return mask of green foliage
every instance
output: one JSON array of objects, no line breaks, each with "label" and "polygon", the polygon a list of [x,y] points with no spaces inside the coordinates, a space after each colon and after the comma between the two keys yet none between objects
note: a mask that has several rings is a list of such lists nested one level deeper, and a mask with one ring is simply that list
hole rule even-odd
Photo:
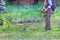
[{"label": "green foliage", "polygon": [[1,14],[0,17],[0,25],[3,25],[3,20]]},{"label": "green foliage", "polygon": [[4,26],[0,28],[1,32],[8,31],[10,29],[6,26]]},{"label": "green foliage", "polygon": [[60,0],[56,0],[57,5],[60,6]]},{"label": "green foliage", "polygon": [[7,11],[6,13],[2,15],[1,13],[0,16],[0,20],[1,18],[0,23],[0,24],[4,24],[2,25],[0,30],[4,31],[8,30],[10,22],[11,22],[10,18],[11,18],[9,13]]},{"label": "green foliage", "polygon": [[[8,12],[4,13],[6,14],[1,14],[1,18],[3,19],[3,23],[4,25],[0,27],[0,33],[1,31],[0,36],[1,40],[60,40],[60,14],[59,16],[60,12],[60,7],[57,7],[56,12],[56,13],[52,15],[51,20],[51,30],[47,31],[43,28],[45,28],[45,23],[44,22],[40,23],[23,23],[25,27],[26,25],[26,30],[23,30],[21,25],[17,25],[12,23],[10,23],[12,18],[22,18],[20,19],[24,18],[22,19],[26,18],[33,17],[41,18],[42,16],[39,11],[41,9],[40,6],[41,5],[32,5],[34,6],[30,5],[25,6],[27,5],[23,6],[8,6],[7,9]],[[21,29],[22,29],[22,30],[21,31]],[[7,32],[4,32],[5,31]]]},{"label": "green foliage", "polygon": [[[5,0],[6,5],[10,5],[9,0]],[[13,2],[13,4],[11,4],[12,5],[16,5],[16,2]]]},{"label": "green foliage", "polygon": [[[18,26],[14,24],[16,26],[15,29],[13,27],[12,29],[13,26],[11,24],[11,20],[15,18],[21,19],[22,20],[26,18],[33,18],[31,17],[36,18],[40,18],[44,16],[42,16],[43,14],[38,11],[42,8],[39,3],[38,5],[37,5],[27,5],[15,6],[9,6],[11,7],[7,6],[7,12],[5,14],[1,14],[0,16],[1,20],[1,24],[2,22],[3,24],[2,30],[8,30],[10,26],[11,28],[9,29],[11,30],[16,30],[16,27]],[[57,12],[51,16],[53,17],[51,18],[55,18],[55,16],[60,16],[59,14],[60,12],[59,13],[60,7],[57,7]],[[17,28],[18,31],[20,29]]]}]

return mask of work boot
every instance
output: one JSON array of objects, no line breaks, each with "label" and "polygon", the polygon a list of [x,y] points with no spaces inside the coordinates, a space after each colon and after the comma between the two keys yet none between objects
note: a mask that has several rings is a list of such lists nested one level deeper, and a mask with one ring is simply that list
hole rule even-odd
[{"label": "work boot", "polygon": [[47,30],[51,30],[50,26],[46,26],[45,29]]}]

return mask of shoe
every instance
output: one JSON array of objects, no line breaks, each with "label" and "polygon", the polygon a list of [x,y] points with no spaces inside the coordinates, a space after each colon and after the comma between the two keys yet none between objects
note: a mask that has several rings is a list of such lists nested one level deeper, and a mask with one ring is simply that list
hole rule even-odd
[{"label": "shoe", "polygon": [[45,29],[46,30],[51,30],[50,26],[46,26]]}]

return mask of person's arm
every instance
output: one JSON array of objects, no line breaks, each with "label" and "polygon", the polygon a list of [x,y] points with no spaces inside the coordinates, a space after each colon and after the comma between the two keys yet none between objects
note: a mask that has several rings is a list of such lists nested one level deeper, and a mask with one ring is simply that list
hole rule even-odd
[{"label": "person's arm", "polygon": [[[43,8],[45,12],[48,11],[49,7],[50,9],[52,5],[52,0],[46,0],[44,2],[44,8]],[[47,6],[48,5],[47,9],[45,6]],[[48,1],[48,3],[46,2]],[[42,9],[42,11],[43,11],[43,10]]]},{"label": "person's arm", "polygon": [[48,8],[51,8],[52,4],[52,0],[48,0],[48,5],[49,3]]},{"label": "person's arm", "polygon": [[47,0],[48,2],[48,7],[44,10],[47,11],[50,7],[51,9],[52,4],[52,0]]},{"label": "person's arm", "polygon": [[42,7],[41,12],[45,12],[46,10],[46,4],[47,6],[46,2],[48,1],[44,0],[43,5],[43,9]]}]

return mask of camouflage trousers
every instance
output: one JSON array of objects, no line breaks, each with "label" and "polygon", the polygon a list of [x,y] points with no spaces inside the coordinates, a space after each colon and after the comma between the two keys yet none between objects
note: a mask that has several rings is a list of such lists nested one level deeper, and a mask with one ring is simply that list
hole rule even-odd
[{"label": "camouflage trousers", "polygon": [[46,11],[46,16],[45,21],[46,25],[45,29],[48,30],[52,29],[50,28],[51,24],[50,25],[50,20],[52,13],[52,9],[48,9],[47,13]]}]

